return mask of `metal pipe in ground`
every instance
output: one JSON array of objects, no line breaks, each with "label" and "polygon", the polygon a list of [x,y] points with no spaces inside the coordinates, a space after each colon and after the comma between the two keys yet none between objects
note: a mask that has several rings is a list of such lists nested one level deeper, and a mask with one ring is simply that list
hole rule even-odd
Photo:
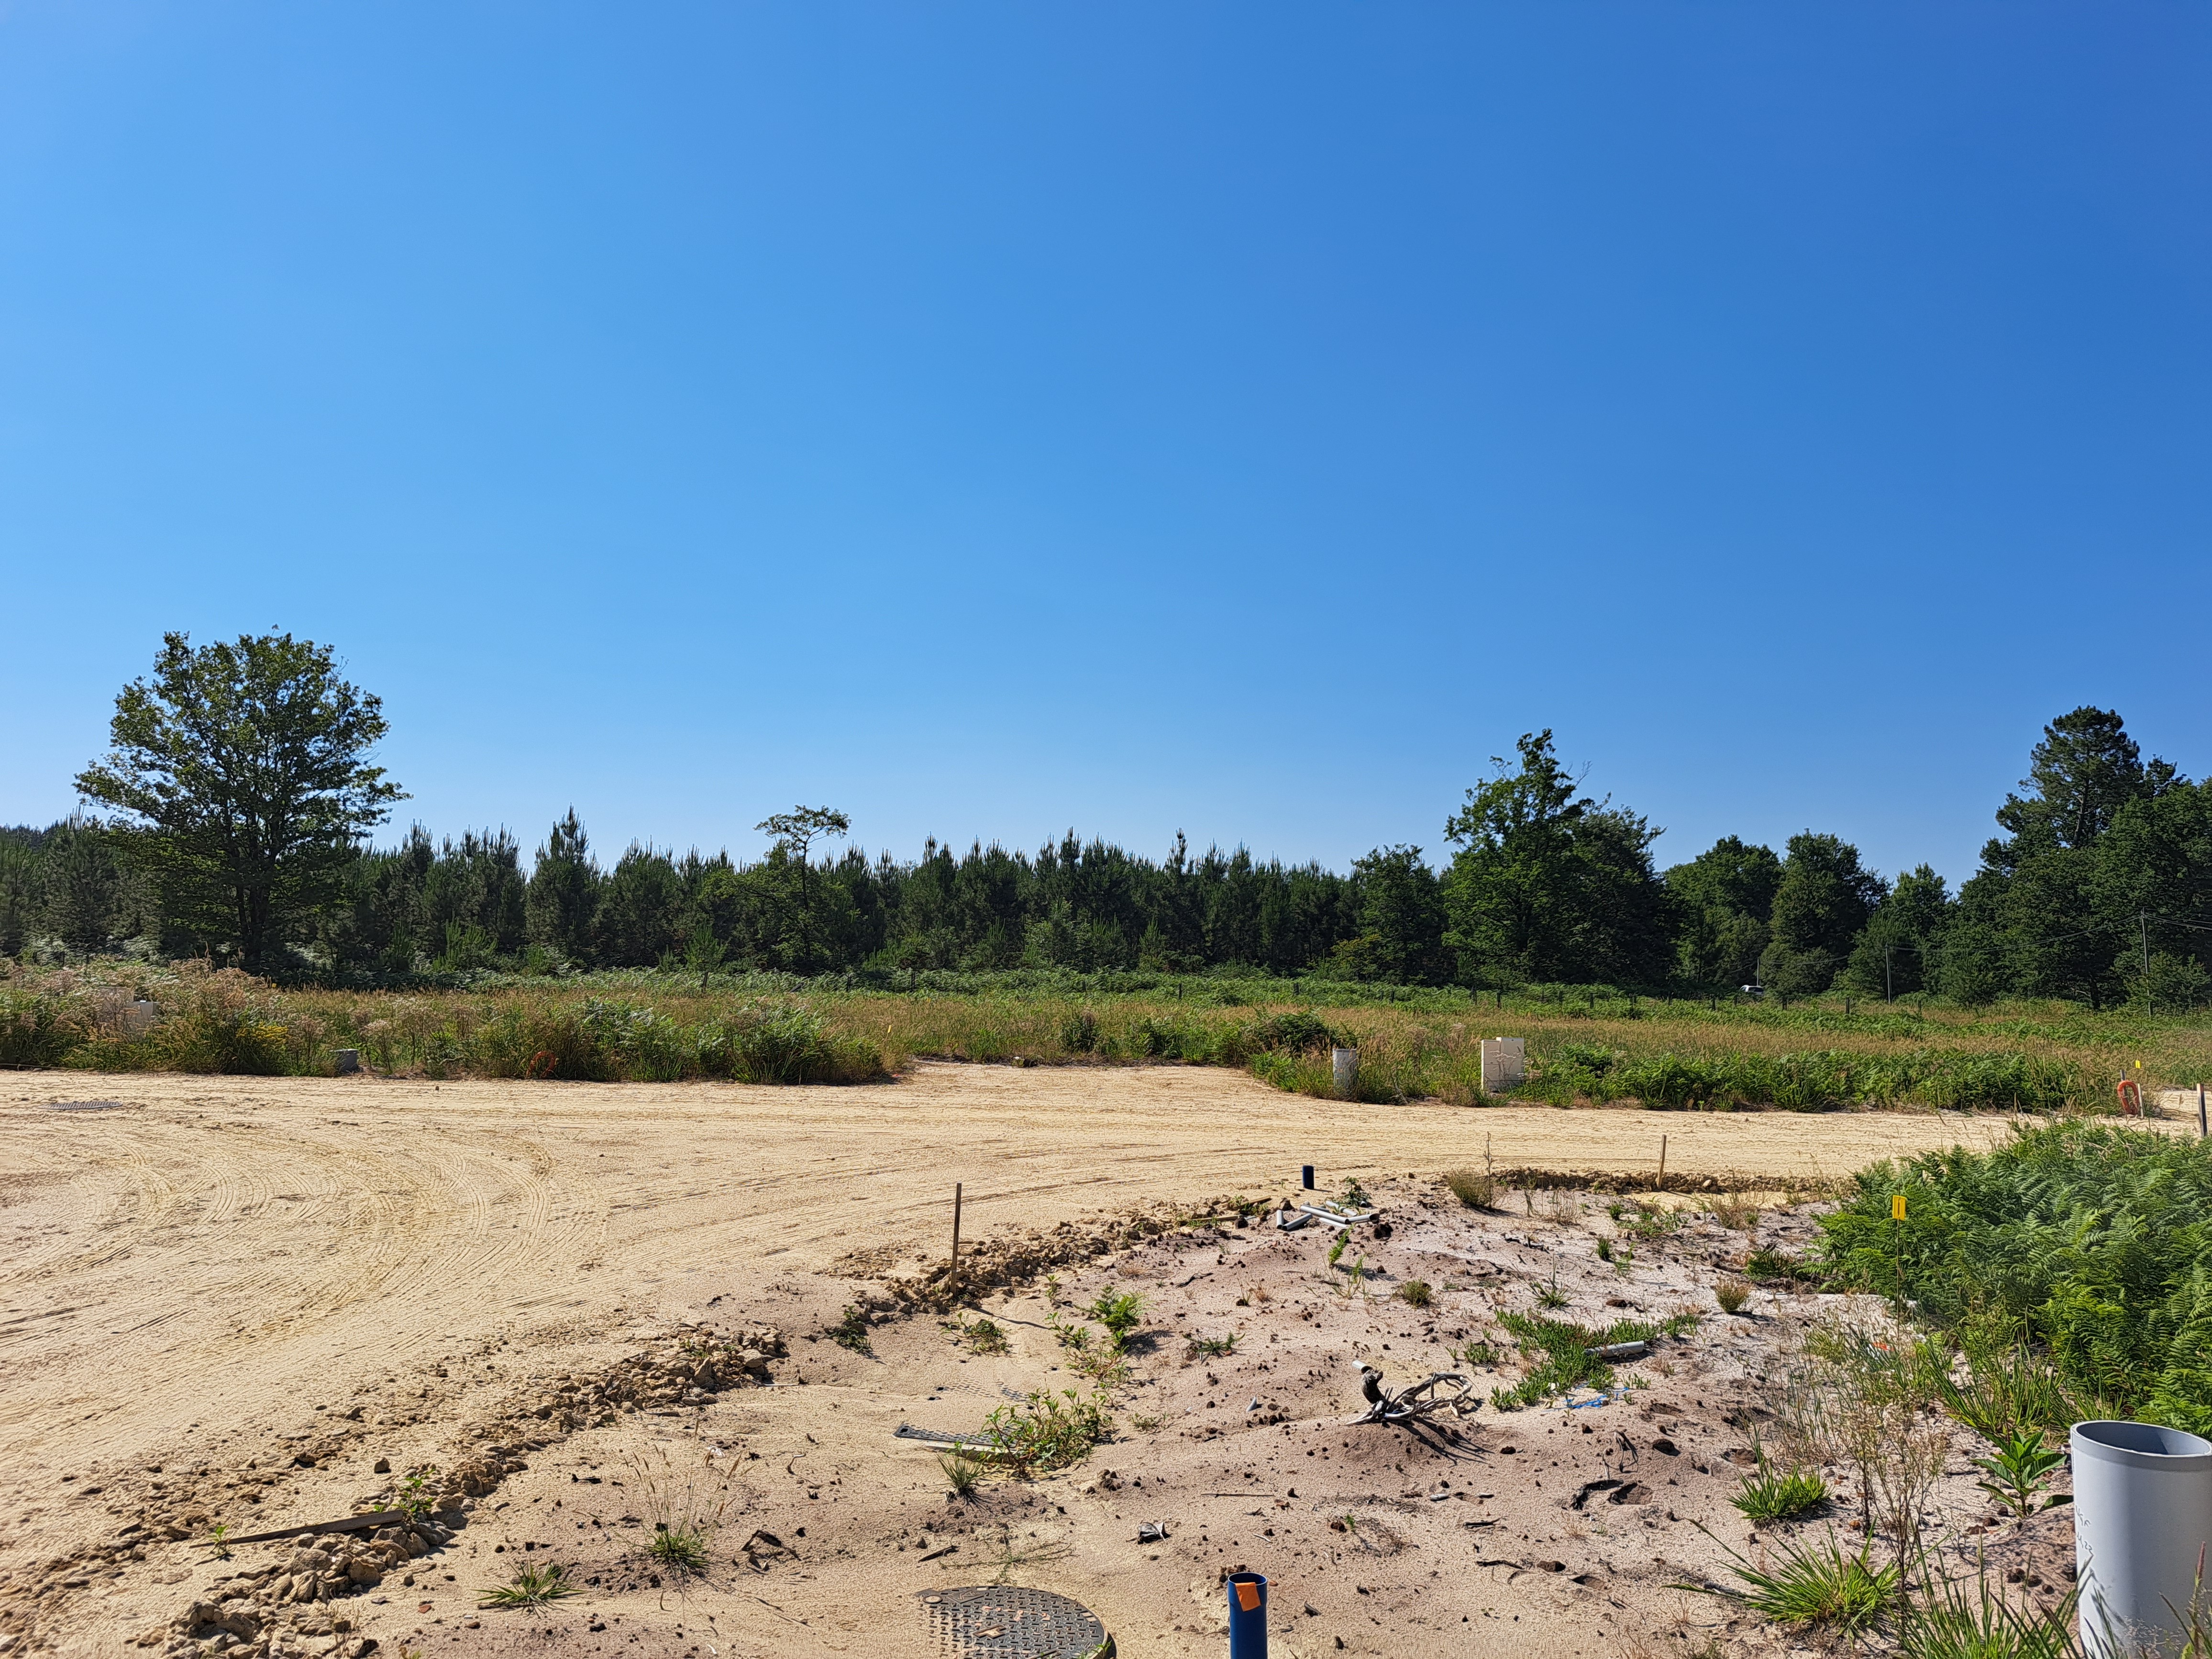
[{"label": "metal pipe in ground", "polygon": [[1247,1571],[1231,1574],[1225,1581],[1229,1608],[1230,1659],[1267,1659],[1267,1641],[1266,1613],[1267,1583],[1265,1576]]},{"label": "metal pipe in ground", "polygon": [[2196,1593],[2199,1564],[2212,1540],[2212,1442],[2164,1426],[2121,1421],[2092,1421],[2074,1425],[2070,1437],[2081,1642],[2089,1659],[2121,1659],[2127,1654],[2178,1649]]},{"label": "metal pipe in ground", "polygon": [[1336,1097],[1344,1099],[1354,1098],[1358,1069],[1358,1051],[1356,1048],[1334,1047],[1331,1051],[1334,1087]]}]

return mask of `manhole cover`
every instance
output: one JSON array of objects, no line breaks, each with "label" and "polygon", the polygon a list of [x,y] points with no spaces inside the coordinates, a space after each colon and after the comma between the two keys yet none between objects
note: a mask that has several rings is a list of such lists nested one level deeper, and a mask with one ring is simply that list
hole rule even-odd
[{"label": "manhole cover", "polygon": [[1013,1586],[990,1586],[927,1592],[919,1597],[927,1611],[937,1653],[949,1659],[1086,1659],[1112,1652],[1101,1620],[1079,1602],[1049,1592]]}]

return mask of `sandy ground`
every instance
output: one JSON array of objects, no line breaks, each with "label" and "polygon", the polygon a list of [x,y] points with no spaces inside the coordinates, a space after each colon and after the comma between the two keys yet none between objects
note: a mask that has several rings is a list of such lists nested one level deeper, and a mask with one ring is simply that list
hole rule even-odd
[{"label": "sandy ground", "polygon": [[[1155,1330],[1124,1407],[1172,1446],[1127,1437],[1054,1481],[995,1484],[975,1503],[948,1506],[933,1457],[889,1432],[905,1419],[966,1432],[1008,1392],[1071,1382],[1035,1295],[991,1304],[1014,1340],[1006,1356],[975,1354],[926,1316],[878,1327],[865,1355],[816,1339],[866,1287],[848,1276],[853,1252],[941,1253],[957,1181],[968,1237],[1227,1193],[1282,1195],[1310,1162],[1328,1188],[1349,1174],[1416,1206],[1438,1171],[1471,1163],[1648,1174],[1667,1134],[1668,1171],[1831,1178],[1879,1158],[1999,1137],[2002,1121],[1929,1115],[1705,1115],[1338,1105],[1287,1096],[1224,1070],[923,1066],[896,1085],[848,1090],[9,1074],[0,1091],[0,1647],[119,1653],[268,1548],[248,1546],[228,1566],[161,1533],[166,1522],[206,1514],[238,1533],[340,1515],[392,1488],[369,1465],[450,1467],[544,1398],[550,1377],[602,1369],[690,1322],[773,1325],[791,1339],[770,1389],[744,1388],[543,1440],[402,1587],[388,1579],[279,1652],[470,1652],[774,1653],[929,1650],[915,1595],[1004,1575],[1085,1599],[1131,1653],[1214,1651],[1218,1568],[1280,1556],[1261,1518],[1209,1520],[1191,1480],[1263,1478],[1169,1422],[1207,1411],[1300,1458],[1346,1439],[1346,1352],[1414,1336],[1407,1309],[1337,1296],[1310,1237],[1243,1229],[1161,1243],[1071,1275],[1071,1285],[1158,1275],[1155,1315],[1280,1326],[1251,1340],[1306,1376],[1223,1382]],[[1385,1430],[1326,1455],[1334,1480],[1266,1500],[1319,1528],[1317,1504],[1413,1503],[1418,1520],[1382,1525],[1442,1580],[1421,1595],[1395,1547],[1391,1614],[1373,1596],[1276,1621],[1288,1651],[1445,1651],[1445,1625],[1475,1617],[1456,1559],[1478,1528],[1422,1543],[1432,1504],[1404,1489],[1445,1479],[1510,1502],[1492,1426],[1489,1453],[1454,1446],[1417,1473],[1404,1449],[1369,1469]],[[772,1531],[793,1551],[683,1587],[647,1583],[622,1530],[648,1468],[725,1506],[721,1537]],[[532,1616],[475,1612],[506,1543],[542,1543],[597,1579],[590,1596]],[[1595,1652],[1586,1585],[1484,1593],[1530,1650]],[[1079,1485],[1143,1461],[1171,1486],[1170,1515]],[[1596,1273],[1581,1231],[1555,1229],[1515,1248]],[[1419,1342],[1433,1350],[1471,1316],[1444,1296]],[[1642,1301],[1694,1291],[1705,1268],[1689,1260]],[[1172,1543],[1139,1549],[1137,1520],[1169,1520]],[[1255,1277],[1291,1294],[1231,1311]],[[1376,1256],[1377,1286],[1420,1266]]]}]

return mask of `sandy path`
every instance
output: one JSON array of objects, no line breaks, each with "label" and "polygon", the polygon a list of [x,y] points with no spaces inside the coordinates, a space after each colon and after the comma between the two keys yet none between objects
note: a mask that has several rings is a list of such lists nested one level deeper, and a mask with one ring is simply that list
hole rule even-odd
[{"label": "sandy path", "polygon": [[[1480,1164],[1486,1140],[1497,1163],[1635,1173],[1654,1169],[1663,1130],[1670,1170],[1833,1176],[1877,1158],[1997,1138],[2002,1121],[1925,1115],[1707,1115],[1346,1106],[1286,1096],[1231,1071],[1176,1067],[1036,1069],[926,1065],[894,1087],[823,1089],[11,1074],[0,1093],[0,1565],[78,1542],[99,1518],[54,1496],[64,1474],[180,1455],[211,1437],[289,1425],[308,1403],[399,1373],[428,1346],[522,1334],[540,1344],[688,1311],[687,1273],[726,1278],[733,1263],[815,1270],[862,1243],[934,1244],[945,1232],[952,1182],[965,1182],[969,1235],[1152,1199],[1282,1190],[1310,1161],[1325,1178]],[[60,1111],[57,1102],[116,1102],[117,1109]]]}]

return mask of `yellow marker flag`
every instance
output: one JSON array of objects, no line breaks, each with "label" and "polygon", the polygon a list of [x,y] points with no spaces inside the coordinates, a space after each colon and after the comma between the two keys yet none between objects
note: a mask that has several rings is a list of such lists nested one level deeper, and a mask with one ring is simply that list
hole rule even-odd
[{"label": "yellow marker flag", "polygon": [[1893,1220],[1901,1221],[1906,1218],[1906,1200],[1905,1194],[1893,1194],[1891,1213]]}]

